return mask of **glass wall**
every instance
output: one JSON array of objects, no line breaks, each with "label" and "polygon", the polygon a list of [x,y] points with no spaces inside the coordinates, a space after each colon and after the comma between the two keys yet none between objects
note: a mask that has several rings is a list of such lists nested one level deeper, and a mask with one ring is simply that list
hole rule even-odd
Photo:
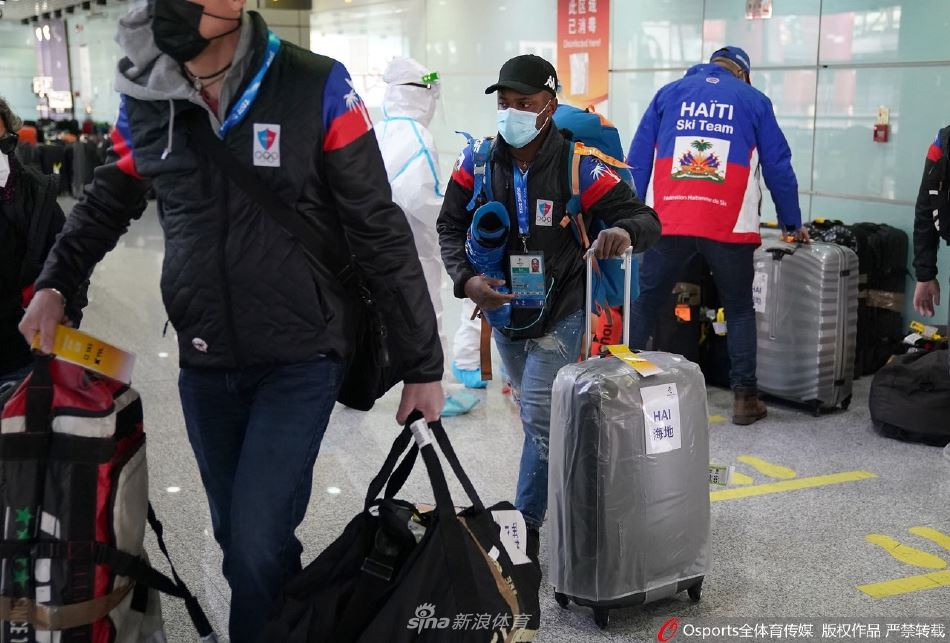
[{"label": "glass wall", "polygon": [[[950,122],[950,46],[945,45],[950,26],[950,3],[945,0],[785,0],[773,3],[773,18],[748,21],[741,0],[612,0],[611,5],[611,49],[609,114],[628,146],[640,118],[656,91],[727,43],[742,46],[753,60],[752,84],[769,96],[792,151],[804,216],[890,223],[912,235],[913,209],[926,150],[939,128]],[[499,66],[511,56],[532,51],[555,61],[556,0],[487,0],[481,3],[461,3],[450,0],[326,0],[317,3],[312,19],[312,49],[337,57],[350,67],[377,119],[382,92],[380,74],[391,55],[411,55],[443,75],[443,104],[432,127],[446,174],[463,143],[454,129],[483,135],[494,131],[494,103],[481,90],[495,79]],[[873,127],[881,105],[890,109],[890,143],[873,143]],[[939,268],[943,279],[950,275],[950,253],[942,252]],[[773,203],[765,198],[762,218],[775,220]],[[906,315],[914,317],[910,303],[914,283],[909,275]],[[946,297],[939,314],[946,320]]]},{"label": "glass wall", "polygon": [[37,119],[36,98],[32,92],[32,80],[35,75],[37,66],[35,48],[36,39],[30,26],[11,21],[0,20],[0,95],[6,99],[13,110],[25,119]]},{"label": "glass wall", "polygon": [[[914,201],[926,150],[939,128],[950,121],[950,51],[945,35],[950,32],[950,3],[946,0],[785,0],[773,3],[773,18],[747,21],[742,0],[612,0],[611,5],[611,58],[609,111],[627,146],[653,94],[724,44],[742,45],[753,59],[752,83],[771,98],[779,121],[791,145],[804,216],[890,222],[911,234]],[[531,52],[555,60],[556,0],[490,0],[468,4],[453,0],[315,0],[312,13],[264,11],[282,36],[292,38],[302,24],[310,25],[299,41],[346,64],[375,119],[381,118],[382,72],[392,55],[411,55],[442,75],[442,104],[432,126],[440,157],[444,180],[464,142],[455,129],[485,135],[495,130],[495,101],[482,90],[495,80],[499,66],[513,55]],[[112,39],[117,17],[110,6],[102,16],[78,15],[68,20],[72,82],[79,118],[87,108],[96,119],[111,120],[117,102],[111,84],[118,52]],[[0,20],[0,75],[2,91],[25,116],[36,113],[29,82],[36,70],[30,27]],[[872,132],[879,107],[890,108],[890,143],[873,143]],[[950,253],[941,253],[940,276],[950,275]],[[775,219],[771,199],[764,200],[764,218]]]},{"label": "glass wall", "polygon": [[381,107],[384,88],[382,73],[393,56],[411,56],[441,75],[441,103],[431,127],[439,153],[442,179],[446,180],[465,139],[454,132],[462,129],[476,135],[493,133],[495,126],[496,107],[494,97],[485,95],[483,90],[497,79],[497,70],[509,58],[522,53],[533,53],[555,60],[556,12],[552,0],[528,0],[476,3],[460,3],[453,0],[385,0],[381,2],[348,3],[332,0],[319,4],[311,19],[311,50],[342,60],[350,72],[375,121],[382,117]]}]

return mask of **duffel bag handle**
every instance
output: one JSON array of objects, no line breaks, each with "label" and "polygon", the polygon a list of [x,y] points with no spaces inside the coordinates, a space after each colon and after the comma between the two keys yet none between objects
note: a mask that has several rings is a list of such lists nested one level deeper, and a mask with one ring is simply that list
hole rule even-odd
[{"label": "duffel bag handle", "polygon": [[[379,495],[387,481],[393,476],[393,472],[402,454],[412,442],[412,434],[407,423],[403,430],[395,439],[391,448],[390,452],[380,470],[371,482],[368,488],[364,505],[364,510],[368,510],[375,501]],[[414,416],[410,416],[411,421]]]},{"label": "duffel bag handle", "polygon": [[463,467],[440,420],[429,425],[438,443],[443,454],[448,461],[456,477],[459,481],[476,511],[484,511],[484,506],[474,486]]},{"label": "duffel bag handle", "polygon": [[[484,506],[474,486],[465,471],[440,420],[426,425],[420,413],[414,413],[409,419],[407,425],[395,440],[389,455],[379,473],[370,484],[365,501],[365,508],[369,508],[385,485],[385,498],[393,498],[401,490],[415,466],[419,450],[419,438],[410,448],[396,468],[396,463],[400,455],[416,434],[423,435],[423,431],[434,437],[457,479],[458,479],[476,511],[484,511]],[[432,441],[426,437],[422,440],[427,443]],[[419,423],[414,433],[412,426]]]}]

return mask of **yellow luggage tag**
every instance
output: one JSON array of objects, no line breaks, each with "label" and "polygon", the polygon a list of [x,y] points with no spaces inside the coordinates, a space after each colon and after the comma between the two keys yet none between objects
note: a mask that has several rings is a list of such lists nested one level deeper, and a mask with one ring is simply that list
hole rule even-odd
[{"label": "yellow luggage tag", "polygon": [[[53,355],[60,360],[77,365],[110,378],[130,384],[136,355],[111,345],[90,335],[62,325],[58,325],[54,341]],[[33,349],[39,349],[39,335],[33,341]]]},{"label": "yellow luggage tag", "polygon": [[646,377],[664,372],[661,368],[644,358],[640,357],[634,353],[625,345],[620,344],[607,346],[608,351],[614,356],[623,361],[633,368],[642,376]]},{"label": "yellow luggage tag", "polygon": [[925,339],[932,341],[941,341],[945,338],[939,333],[939,329],[934,326],[924,324],[918,321],[912,321],[910,324],[910,329],[920,335]]},{"label": "yellow luggage tag", "polygon": [[724,308],[717,308],[716,315],[713,324],[714,332],[719,336],[725,336],[727,333],[727,321],[726,323]]}]

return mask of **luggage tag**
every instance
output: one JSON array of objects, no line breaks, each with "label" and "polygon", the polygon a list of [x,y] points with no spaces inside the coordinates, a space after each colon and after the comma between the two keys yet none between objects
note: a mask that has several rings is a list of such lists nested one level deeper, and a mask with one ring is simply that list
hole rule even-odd
[{"label": "luggage tag", "polygon": [[543,308],[545,303],[545,282],[544,259],[542,254],[536,253],[532,254],[510,254],[510,261],[511,287],[514,298],[512,305],[516,307],[527,308]]},{"label": "luggage tag", "polygon": [[[516,510],[494,510],[491,512],[494,520],[499,527],[499,538],[507,553],[513,565],[530,564],[531,560],[527,555],[527,528],[522,514]],[[492,558],[497,559],[497,555]]]},{"label": "luggage tag", "polygon": [[925,339],[933,341],[941,341],[946,338],[942,336],[938,327],[930,325],[926,325],[917,321],[912,321],[910,324],[910,329]]},{"label": "luggage tag", "polygon": [[[56,358],[69,363],[74,364],[112,379],[117,380],[129,385],[135,361],[135,355],[107,343],[93,336],[63,325],[58,325],[55,333],[53,352]],[[37,335],[32,344],[33,349],[39,349],[39,335]]]},{"label": "luggage tag", "polygon": [[725,336],[727,333],[727,323],[725,319],[725,315],[724,308],[719,308],[716,312],[715,320],[713,323],[714,332],[719,336]]},{"label": "luggage tag", "polygon": [[636,370],[641,376],[646,377],[664,372],[665,371],[648,360],[635,354],[626,345],[620,344],[606,347],[612,355],[623,361]]},{"label": "luggage tag", "polygon": [[732,465],[719,465],[710,463],[709,468],[709,484],[720,486],[728,486],[731,482],[735,467]]}]

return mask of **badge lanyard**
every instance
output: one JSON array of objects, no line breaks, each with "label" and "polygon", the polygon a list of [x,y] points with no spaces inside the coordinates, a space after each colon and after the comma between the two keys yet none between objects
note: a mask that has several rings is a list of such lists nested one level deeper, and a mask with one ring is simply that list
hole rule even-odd
[{"label": "badge lanyard", "polygon": [[527,252],[526,242],[530,234],[530,228],[528,208],[527,176],[527,172],[521,172],[517,165],[513,163],[513,171],[515,194],[515,200],[519,230],[519,234],[522,241],[524,251]]},{"label": "badge lanyard", "polygon": [[234,106],[219,130],[220,137],[224,138],[230,130],[241,122],[246,116],[258,93],[263,80],[281,45],[281,41],[274,33],[269,31],[268,40],[263,62],[240,98]]}]

